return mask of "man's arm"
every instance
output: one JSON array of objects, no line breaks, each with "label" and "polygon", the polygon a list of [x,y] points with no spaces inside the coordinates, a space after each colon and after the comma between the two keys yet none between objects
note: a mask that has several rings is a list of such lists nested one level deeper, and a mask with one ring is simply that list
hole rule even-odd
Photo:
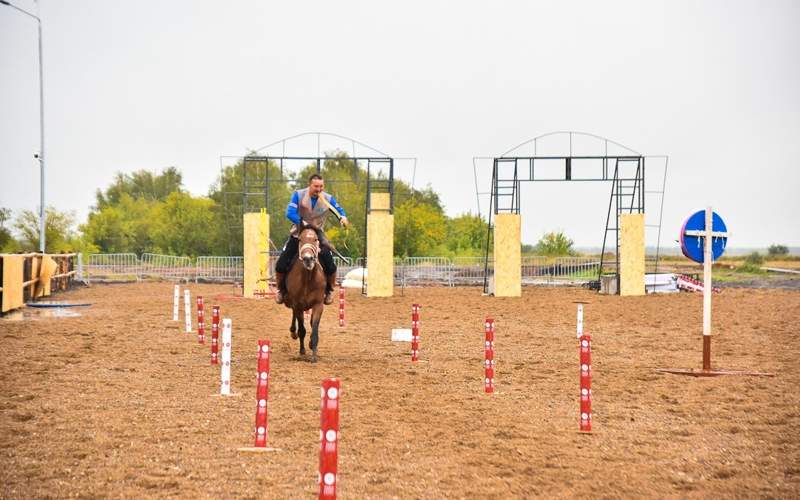
[{"label": "man's arm", "polygon": [[330,199],[330,203],[333,208],[339,213],[341,217],[346,218],[346,214],[344,210],[338,203],[333,195],[331,195]]},{"label": "man's arm", "polygon": [[300,225],[301,221],[298,211],[298,207],[300,200],[297,191],[295,191],[287,207],[285,216],[292,222],[297,225]]}]

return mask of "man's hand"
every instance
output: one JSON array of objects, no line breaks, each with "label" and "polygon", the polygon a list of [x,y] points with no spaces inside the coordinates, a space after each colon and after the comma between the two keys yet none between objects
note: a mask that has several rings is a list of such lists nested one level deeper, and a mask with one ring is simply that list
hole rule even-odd
[{"label": "man's hand", "polygon": [[347,217],[343,217],[342,216],[341,221],[342,226],[347,227],[349,226],[349,219],[348,221]]}]

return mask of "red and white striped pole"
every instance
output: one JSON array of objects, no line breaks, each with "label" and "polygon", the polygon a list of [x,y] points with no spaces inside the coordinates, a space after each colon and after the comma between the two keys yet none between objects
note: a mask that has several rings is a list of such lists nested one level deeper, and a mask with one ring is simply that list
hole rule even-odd
[{"label": "red and white striped pole", "polygon": [[494,368],[495,364],[494,357],[494,320],[488,317],[485,321],[485,393],[494,393]]},{"label": "red and white striped pole", "polygon": [[421,308],[418,304],[414,303],[412,306],[412,335],[411,346],[412,362],[417,362],[419,358],[418,359],[419,349],[419,312]]},{"label": "red and white striped pole", "polygon": [[339,327],[344,329],[345,325],[345,291],[344,287],[340,286],[339,291]]},{"label": "red and white striped pole", "polygon": [[270,360],[270,340],[258,340],[257,383],[257,405],[255,423],[255,447],[266,448],[268,439],[268,396],[269,382]]},{"label": "red and white striped pole", "polygon": [[204,310],[204,301],[202,296],[197,296],[197,320],[198,324],[197,328],[198,332],[198,340],[199,344],[205,344],[205,333]]},{"label": "red and white striped pole", "polygon": [[335,378],[327,378],[322,381],[321,398],[320,437],[319,491],[319,499],[336,499],[337,482],[339,427],[339,402],[341,394],[340,381]]},{"label": "red and white striped pole", "polygon": [[212,315],[211,338],[211,364],[218,364],[218,340],[219,338],[220,306],[216,305],[212,305]]},{"label": "red and white striped pole", "polygon": [[580,432],[591,433],[591,340],[590,336],[585,334],[580,337]]}]

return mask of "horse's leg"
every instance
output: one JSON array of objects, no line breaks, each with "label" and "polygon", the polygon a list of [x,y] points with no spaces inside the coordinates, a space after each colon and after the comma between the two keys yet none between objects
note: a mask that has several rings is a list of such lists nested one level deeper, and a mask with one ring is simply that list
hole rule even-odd
[{"label": "horse's leg", "polygon": [[313,363],[317,362],[317,349],[319,337],[319,326],[324,308],[323,304],[319,303],[312,308],[311,324],[312,330],[310,341],[310,347],[312,350],[312,355],[311,362]]},{"label": "horse's leg", "polygon": [[294,316],[298,326],[298,333],[300,344],[300,355],[303,356],[306,354],[304,343],[305,333],[306,335],[306,329],[304,324],[303,311],[302,309],[294,309]]},{"label": "horse's leg", "polygon": [[296,322],[296,318],[293,310],[291,325],[289,330],[291,334],[292,339],[297,339],[298,337],[296,331],[297,333]]}]

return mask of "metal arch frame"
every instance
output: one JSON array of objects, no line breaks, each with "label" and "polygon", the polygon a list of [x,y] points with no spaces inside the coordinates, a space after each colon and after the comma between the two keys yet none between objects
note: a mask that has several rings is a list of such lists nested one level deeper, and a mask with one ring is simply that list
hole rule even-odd
[{"label": "metal arch frame", "polygon": [[[411,187],[413,192],[415,180],[417,159],[413,157],[393,157],[377,149],[351,138],[339,134],[322,132],[305,132],[276,141],[252,151],[247,156],[220,156],[220,170],[224,169],[224,158],[241,160],[243,167],[242,192],[222,192],[225,200],[230,195],[243,197],[239,221],[248,210],[248,198],[263,196],[264,206],[269,208],[270,204],[269,192],[271,183],[287,184],[296,180],[284,176],[284,161],[305,161],[316,164],[317,173],[321,172],[324,161],[337,158],[323,153],[321,149],[321,137],[327,136],[342,140],[350,141],[353,155],[342,159],[354,161],[357,166],[361,162],[367,162],[367,175],[365,180],[357,183],[364,183],[366,188],[364,229],[362,254],[366,258],[368,243],[367,218],[373,210],[385,211],[382,209],[372,209],[370,193],[375,192],[389,192],[389,199],[388,213],[393,214],[395,201],[394,178],[396,160],[413,161]],[[309,136],[316,136],[317,142],[316,155],[286,155],[287,142]],[[269,168],[265,168],[265,176],[253,182],[248,180],[248,162],[263,162],[267,166],[271,160],[280,164],[281,174],[279,179],[270,179]],[[388,164],[389,170],[387,179],[372,178],[374,164]],[[278,145],[282,146],[280,152],[272,154],[267,150]],[[366,149],[368,154],[359,154],[358,148]],[[362,287],[362,293],[366,293],[365,283]],[[230,230],[238,226],[229,224]],[[345,180],[333,182],[358,182]]]},{"label": "metal arch frame", "polygon": [[[479,216],[480,216],[480,194],[489,194],[489,206],[486,243],[484,258],[484,293],[488,293],[489,253],[492,241],[492,216],[501,213],[520,214],[521,182],[562,182],[566,181],[585,182],[612,181],[612,184],[597,283],[598,288],[602,274],[608,233],[614,231],[616,240],[615,265],[617,280],[617,293],[619,293],[619,250],[620,242],[619,225],[620,215],[624,213],[645,213],[645,193],[658,194],[662,197],[659,217],[655,269],[657,273],[660,247],[661,227],[668,161],[668,157],[645,156],[619,143],[594,134],[558,131],[541,135],[521,143],[497,157],[473,157],[473,167]],[[645,191],[645,163],[647,158],[665,158],[664,178],[660,191]],[[538,155],[538,140],[546,137],[569,134],[569,155]],[[573,139],[574,135],[585,136],[604,141],[603,155],[573,155]],[[492,159],[492,169],[491,192],[481,193],[478,189],[477,168],[476,161],[480,159]],[[536,161],[563,163],[564,173],[563,178],[536,178]],[[601,168],[600,176],[573,178],[573,160],[598,162]],[[510,154],[531,143],[534,143],[534,154],[530,156],[515,156]],[[634,162],[637,168],[632,176],[622,174],[621,167]],[[500,166],[505,163],[513,163],[513,174],[503,177]],[[608,154],[608,144],[616,146],[629,154]],[[519,162],[528,162],[527,175],[519,169]],[[614,204],[616,209],[613,228],[611,224],[611,211]],[[508,202],[501,208],[502,201],[507,198]],[[610,175],[610,165],[613,165],[613,175]]]},{"label": "metal arch frame", "polygon": [[251,152],[255,153],[259,153],[264,150],[272,147],[281,144],[282,148],[281,156],[285,156],[285,150],[287,141],[291,141],[308,136],[316,136],[317,140],[317,157],[321,157],[321,140],[322,136],[331,137],[351,142],[351,146],[353,150],[353,156],[358,156],[356,153],[356,145],[365,148],[377,154],[377,157],[389,158],[390,155],[368,145],[349,137],[340,134],[327,132],[304,132],[281,139],[256,149]]}]

